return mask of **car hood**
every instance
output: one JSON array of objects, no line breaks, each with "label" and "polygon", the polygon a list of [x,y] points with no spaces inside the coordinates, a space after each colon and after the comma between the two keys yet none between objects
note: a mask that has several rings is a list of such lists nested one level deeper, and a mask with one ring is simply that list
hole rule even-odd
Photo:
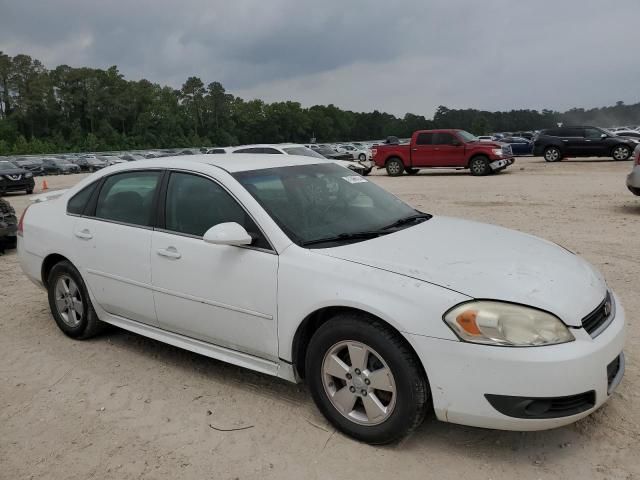
[{"label": "car hood", "polygon": [[554,243],[523,233],[492,225],[446,217],[434,217],[430,220],[398,232],[366,241],[328,249],[317,249],[318,253],[388,271],[441,286],[477,299],[495,299],[527,305],[548,311],[556,315],[569,325],[580,326],[581,320],[602,302],[606,294],[606,284],[601,274],[582,258]]},{"label": "car hood", "polygon": [[29,173],[28,170],[21,168],[11,168],[13,169],[2,170],[0,171],[0,175],[23,175],[27,173]]}]

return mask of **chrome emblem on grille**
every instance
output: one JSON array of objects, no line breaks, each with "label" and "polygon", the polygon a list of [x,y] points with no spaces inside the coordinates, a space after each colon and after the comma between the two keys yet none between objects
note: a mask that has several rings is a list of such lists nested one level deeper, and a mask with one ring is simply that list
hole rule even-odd
[{"label": "chrome emblem on grille", "polygon": [[17,181],[21,179],[22,175],[20,174],[16,175],[7,175],[8,178],[14,181]]}]

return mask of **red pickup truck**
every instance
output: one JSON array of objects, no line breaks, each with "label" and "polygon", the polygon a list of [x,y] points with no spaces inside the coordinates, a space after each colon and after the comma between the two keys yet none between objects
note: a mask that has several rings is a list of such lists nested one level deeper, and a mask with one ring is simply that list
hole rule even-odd
[{"label": "red pickup truck", "polygon": [[388,175],[393,176],[399,176],[405,171],[411,175],[416,173],[423,168],[450,168],[461,169],[468,168],[471,174],[477,176],[484,175],[502,170],[514,162],[511,146],[507,144],[480,141],[473,135],[463,130],[423,130],[414,132],[411,139],[410,144],[392,144],[378,145],[372,149],[373,160],[378,168],[386,168]]}]

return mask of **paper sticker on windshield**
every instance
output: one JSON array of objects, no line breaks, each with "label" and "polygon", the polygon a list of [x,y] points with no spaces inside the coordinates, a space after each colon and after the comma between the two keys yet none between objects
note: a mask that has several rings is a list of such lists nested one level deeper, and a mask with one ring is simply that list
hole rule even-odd
[{"label": "paper sticker on windshield", "polygon": [[367,183],[366,179],[358,175],[352,175],[354,176],[350,176],[342,177],[344,180],[352,184],[361,183]]}]

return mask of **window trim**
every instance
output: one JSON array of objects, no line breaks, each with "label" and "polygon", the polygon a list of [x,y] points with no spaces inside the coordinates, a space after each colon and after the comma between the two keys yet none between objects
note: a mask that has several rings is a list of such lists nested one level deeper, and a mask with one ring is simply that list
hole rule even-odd
[{"label": "window trim", "polygon": [[172,173],[177,173],[188,174],[198,176],[213,182],[228,194],[250,218],[256,226],[270,247],[269,249],[248,245],[236,247],[240,248],[254,250],[277,255],[278,254],[271,241],[259,223],[239,199],[224,185],[216,179],[206,174],[189,170],[171,168],[167,170],[160,187],[156,209],[158,213],[154,229],[156,231],[164,233],[193,239],[202,240],[202,236],[173,231],[166,229],[166,204],[169,180]]}]

